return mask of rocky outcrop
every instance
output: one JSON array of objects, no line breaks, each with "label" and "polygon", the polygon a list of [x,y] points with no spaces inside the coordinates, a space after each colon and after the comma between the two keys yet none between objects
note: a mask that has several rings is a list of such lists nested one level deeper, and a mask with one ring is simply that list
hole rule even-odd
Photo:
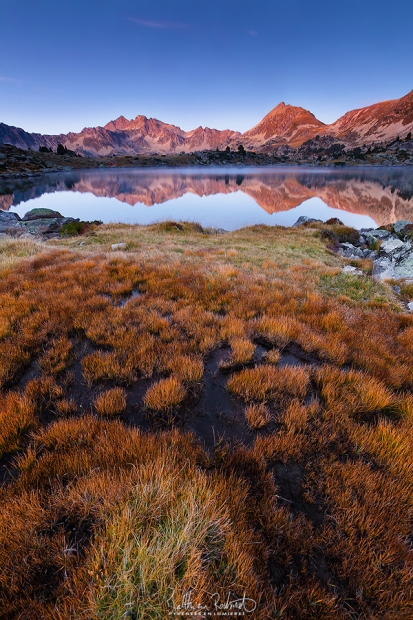
[{"label": "rocky outcrop", "polygon": [[404,279],[413,281],[413,222],[404,220],[399,221],[385,229],[361,229],[358,244],[341,243],[339,253],[344,257],[352,260],[366,258],[373,260],[373,270],[372,274],[375,279],[382,281],[391,279],[396,280]]},{"label": "rocky outcrop", "polygon": [[39,237],[46,239],[60,236],[60,232],[63,226],[67,224],[80,221],[69,217],[65,217],[55,211],[47,209],[33,209],[20,218],[17,213],[0,211],[0,234],[4,234],[15,237],[20,237],[24,235]]}]

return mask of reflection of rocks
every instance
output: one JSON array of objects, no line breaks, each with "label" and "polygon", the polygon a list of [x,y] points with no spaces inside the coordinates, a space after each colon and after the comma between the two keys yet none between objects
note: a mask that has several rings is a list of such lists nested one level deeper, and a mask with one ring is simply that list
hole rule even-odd
[{"label": "reflection of rocks", "polygon": [[310,198],[319,197],[327,206],[347,212],[368,215],[381,225],[396,221],[413,219],[413,185],[411,173],[400,170],[380,171],[374,170],[329,172],[287,171],[243,173],[230,173],[221,169],[215,173],[200,174],[136,171],[79,171],[36,179],[15,184],[13,195],[9,193],[0,198],[4,200],[4,208],[38,197],[45,193],[64,191],[73,191],[92,194],[98,197],[113,197],[132,206],[138,203],[150,206],[178,198],[188,193],[203,196],[232,193],[241,191],[249,196],[262,208],[270,214],[295,208]]},{"label": "reflection of rocks", "polygon": [[6,211],[13,205],[14,195],[12,194],[8,194],[0,196],[0,210]]}]

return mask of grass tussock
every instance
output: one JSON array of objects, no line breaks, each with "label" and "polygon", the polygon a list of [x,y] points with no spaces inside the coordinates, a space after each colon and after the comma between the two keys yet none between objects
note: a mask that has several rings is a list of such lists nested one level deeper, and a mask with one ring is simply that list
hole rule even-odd
[{"label": "grass tussock", "polygon": [[165,379],[161,379],[150,387],[147,391],[144,398],[144,403],[147,408],[156,412],[164,412],[168,411],[182,403],[186,395],[186,391],[180,381],[174,377],[170,377]]},{"label": "grass tussock", "polygon": [[266,364],[272,364],[277,365],[281,358],[281,352],[276,349],[272,349],[264,353],[263,358]]},{"label": "grass tussock", "polygon": [[258,429],[263,427],[269,422],[271,418],[270,413],[268,409],[264,404],[260,403],[261,404],[252,404],[248,406],[245,410],[245,415],[246,421],[250,429]]},{"label": "grass tussock", "polygon": [[121,388],[113,388],[102,393],[95,399],[94,404],[95,409],[99,415],[106,417],[112,417],[120,415],[125,411],[127,399],[125,390]]},{"label": "grass tussock", "polygon": [[263,365],[250,369],[246,369],[236,374],[232,375],[228,382],[227,386],[231,393],[247,402],[252,401],[264,402],[268,400],[273,400],[282,396],[297,397],[303,398],[306,394],[309,380],[309,374],[305,369],[298,367],[284,367],[280,368],[269,365]]},{"label": "grass tussock", "polygon": [[24,435],[27,431],[35,428],[38,422],[33,401],[28,396],[12,392],[10,392],[6,395],[0,396],[0,458],[9,453],[14,452],[20,448]]},{"label": "grass tussock", "polygon": [[356,415],[378,412],[395,412],[399,409],[398,404],[398,398],[386,387],[384,383],[372,377],[368,377],[363,373],[354,370],[344,371],[337,369],[333,367],[325,366],[316,373],[316,380],[320,386],[320,393],[325,402],[327,408],[344,408],[346,412]]},{"label": "grass tussock", "polygon": [[203,358],[186,355],[179,355],[170,362],[169,368],[176,378],[182,382],[188,384],[199,383],[202,381],[204,372],[204,365],[202,359]]}]

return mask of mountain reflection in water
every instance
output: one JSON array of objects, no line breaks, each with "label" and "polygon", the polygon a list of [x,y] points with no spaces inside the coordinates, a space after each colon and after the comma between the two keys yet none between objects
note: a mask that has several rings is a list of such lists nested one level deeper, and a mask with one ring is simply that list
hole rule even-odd
[{"label": "mountain reflection in water", "polygon": [[[330,169],[276,168],[256,169],[246,168],[241,170],[208,168],[203,170],[121,169],[62,172],[24,180],[11,180],[0,186],[0,209],[10,209],[22,214],[30,208],[41,207],[55,208],[65,215],[90,219],[97,217],[105,221],[121,221],[147,223],[168,217],[200,221],[205,225],[219,226],[224,211],[228,210],[225,221],[231,221],[229,228],[234,229],[249,223],[287,223],[277,215],[295,209],[298,215],[305,214],[313,217],[341,215],[328,210],[337,210],[347,217],[347,223],[366,225],[369,217],[374,221],[370,225],[383,225],[401,219],[413,219],[413,170],[406,168],[358,168],[343,170]],[[102,202],[88,203],[81,199],[80,194],[119,201],[108,206]],[[138,205],[153,207],[150,214],[144,214]],[[197,202],[194,198],[216,196],[215,200]],[[62,195],[46,198],[46,194],[65,193],[65,199]],[[82,214],[76,213],[76,201],[81,205]],[[302,212],[296,208],[300,205],[309,207]],[[225,198],[237,192],[231,201]],[[348,222],[350,214],[354,221]],[[167,209],[159,207],[168,204]]]}]

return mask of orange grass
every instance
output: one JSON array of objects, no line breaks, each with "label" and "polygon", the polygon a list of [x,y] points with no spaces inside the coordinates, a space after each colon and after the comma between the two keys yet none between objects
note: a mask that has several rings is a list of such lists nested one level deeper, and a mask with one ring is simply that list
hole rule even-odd
[{"label": "orange grass", "polygon": [[281,358],[281,352],[276,349],[272,349],[268,351],[263,355],[263,360],[264,360],[266,364],[272,364],[276,365],[279,361]]},{"label": "orange grass", "polygon": [[[252,618],[339,620],[374,618],[409,620],[413,615],[413,560],[409,540],[412,505],[413,317],[385,303],[385,290],[356,303],[346,280],[346,297],[321,294],[320,274],[336,273],[339,258],[322,253],[311,232],[257,227],[231,234],[229,242],[198,233],[204,249],[198,253],[185,229],[159,230],[154,226],[146,233],[154,236],[149,248],[139,227],[128,229],[130,247],[137,247],[133,235],[140,235],[139,253],[112,255],[94,251],[50,249],[1,273],[0,290],[0,443],[5,485],[0,488],[0,606],[6,618],[80,619],[121,617],[129,607],[136,617],[168,617],[165,593],[174,587],[179,595],[192,588],[196,603],[207,604],[213,592],[250,595],[258,604]],[[232,405],[216,417],[216,443],[209,457],[192,435],[176,430],[167,433],[141,432],[120,420],[139,421],[139,408],[170,414],[178,405],[195,429],[202,416],[193,416],[204,375],[210,353],[229,343],[233,360],[250,364],[255,343],[262,341],[275,346],[256,367],[233,373],[228,382],[230,393],[246,402],[244,415],[230,429],[237,440],[237,424],[250,427],[251,447],[227,443],[219,434]],[[102,420],[90,415],[96,395],[104,391],[128,396],[127,418]],[[312,355],[319,365],[308,367],[277,366],[282,350],[290,341]],[[255,429],[267,417],[266,400],[275,408],[275,431]],[[181,251],[173,253],[172,248],[172,236],[182,239]],[[293,254],[306,249],[303,238],[317,258]],[[147,378],[163,376],[144,393]],[[142,295],[120,306],[133,289]],[[147,416],[145,424],[157,425],[156,416]],[[129,404],[140,393],[138,411]]]},{"label": "orange grass", "polygon": [[181,403],[184,399],[186,395],[186,392],[179,380],[174,377],[170,377],[165,379],[161,379],[150,387],[145,394],[144,401],[145,406],[154,411],[167,411]]},{"label": "orange grass", "polygon": [[284,395],[303,398],[306,393],[309,380],[309,374],[305,369],[298,367],[284,367],[280,368],[268,365],[264,365],[250,369],[246,369],[236,374],[232,375],[227,384],[228,389],[236,396],[246,401],[262,401],[271,400]]},{"label": "orange grass", "polygon": [[33,401],[26,396],[14,392],[10,392],[6,395],[0,396],[0,458],[6,454],[17,450],[21,446],[21,442],[24,435],[29,429],[35,428],[38,422]]},{"label": "orange grass", "polygon": [[204,366],[202,359],[198,357],[179,355],[170,360],[168,368],[177,379],[184,383],[198,383],[203,380]]},{"label": "orange grass", "polygon": [[258,429],[263,427],[270,421],[271,417],[269,412],[267,408],[264,404],[260,403],[261,404],[252,404],[248,406],[245,410],[245,415],[246,421],[248,425],[251,429]]},{"label": "orange grass", "polygon": [[122,414],[126,408],[126,393],[124,389],[120,388],[113,388],[100,394],[94,401],[94,406],[98,414],[107,417],[113,417]]}]

